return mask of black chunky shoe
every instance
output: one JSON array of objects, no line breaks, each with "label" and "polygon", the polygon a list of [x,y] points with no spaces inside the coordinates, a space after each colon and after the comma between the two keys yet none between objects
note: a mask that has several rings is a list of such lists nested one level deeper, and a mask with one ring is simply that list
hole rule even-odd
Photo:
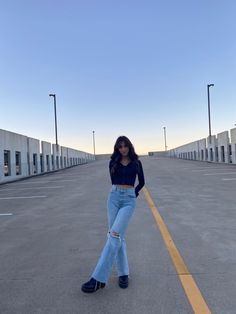
[{"label": "black chunky shoe", "polygon": [[122,275],[124,276],[119,276],[119,284],[120,288],[127,288],[128,286],[129,279],[128,275]]},{"label": "black chunky shoe", "polygon": [[81,290],[86,293],[90,293],[94,292],[99,289],[102,288],[104,288],[106,284],[96,280],[92,277],[91,278],[88,282],[84,283],[81,287]]}]

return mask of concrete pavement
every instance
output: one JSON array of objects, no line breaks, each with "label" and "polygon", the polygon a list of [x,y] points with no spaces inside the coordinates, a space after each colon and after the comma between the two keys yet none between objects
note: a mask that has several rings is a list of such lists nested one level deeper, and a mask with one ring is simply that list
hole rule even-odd
[{"label": "concrete pavement", "polygon": [[[106,200],[110,187],[110,180],[108,170],[108,159],[60,171],[39,177],[0,186],[0,314],[69,313],[129,313],[192,314],[193,310],[166,247],[161,234],[145,197],[141,191],[136,208],[127,232],[127,244],[130,269],[130,284],[128,289],[120,289],[117,284],[116,274],[114,269],[106,288],[90,295],[81,292],[80,287],[83,282],[87,281],[96,263],[106,239],[107,226],[106,207]],[[179,251],[212,313],[221,314],[236,314],[236,309],[236,194],[236,167],[232,165],[215,164],[166,158],[142,157],[147,188]]]}]

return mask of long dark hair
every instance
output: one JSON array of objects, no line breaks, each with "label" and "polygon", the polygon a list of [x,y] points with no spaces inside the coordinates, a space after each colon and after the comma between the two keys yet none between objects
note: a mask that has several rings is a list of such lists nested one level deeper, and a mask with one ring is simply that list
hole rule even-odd
[{"label": "long dark hair", "polygon": [[133,145],[129,139],[125,136],[119,136],[116,141],[114,146],[114,150],[112,156],[111,154],[111,159],[113,160],[120,161],[122,157],[119,151],[119,146],[123,143],[129,148],[129,152],[128,154],[130,159],[133,161],[138,159],[138,155],[136,153]]},{"label": "long dark hair", "polygon": [[119,162],[121,161],[122,157],[122,156],[119,151],[119,146],[123,143],[129,148],[129,152],[128,155],[131,161],[135,162],[137,161],[139,157],[136,153],[133,145],[129,139],[125,136],[119,136],[116,141],[114,146],[114,150],[110,158],[114,161],[114,164],[112,168],[112,173],[114,173],[115,169],[116,169]]}]

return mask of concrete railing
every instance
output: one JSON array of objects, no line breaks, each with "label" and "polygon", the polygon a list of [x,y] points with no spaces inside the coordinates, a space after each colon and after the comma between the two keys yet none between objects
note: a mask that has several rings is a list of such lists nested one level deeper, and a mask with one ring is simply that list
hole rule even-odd
[{"label": "concrete railing", "polygon": [[201,139],[175,148],[168,151],[168,157],[187,159],[192,160],[196,160],[212,162],[229,163],[236,164],[236,128],[234,128],[229,131],[231,132],[225,131],[212,136],[205,139]]},{"label": "concrete railing", "polygon": [[2,183],[30,176],[36,175],[74,166],[90,162],[95,160],[94,155],[86,152],[53,144],[35,139],[22,135],[0,129],[0,183]]}]

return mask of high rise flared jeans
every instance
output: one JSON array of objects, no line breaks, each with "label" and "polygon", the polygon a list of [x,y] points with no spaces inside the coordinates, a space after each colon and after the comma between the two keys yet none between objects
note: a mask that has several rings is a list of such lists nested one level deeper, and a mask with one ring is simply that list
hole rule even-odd
[{"label": "high rise flared jeans", "polygon": [[115,263],[116,269],[118,276],[129,275],[129,268],[126,247],[125,236],[127,228],[136,206],[136,197],[134,188],[130,188],[124,189],[113,185],[109,193],[107,201],[107,210],[108,222],[109,230],[107,234],[107,239],[96,266],[91,276],[100,282],[107,283],[108,280],[111,273],[113,264]]}]

